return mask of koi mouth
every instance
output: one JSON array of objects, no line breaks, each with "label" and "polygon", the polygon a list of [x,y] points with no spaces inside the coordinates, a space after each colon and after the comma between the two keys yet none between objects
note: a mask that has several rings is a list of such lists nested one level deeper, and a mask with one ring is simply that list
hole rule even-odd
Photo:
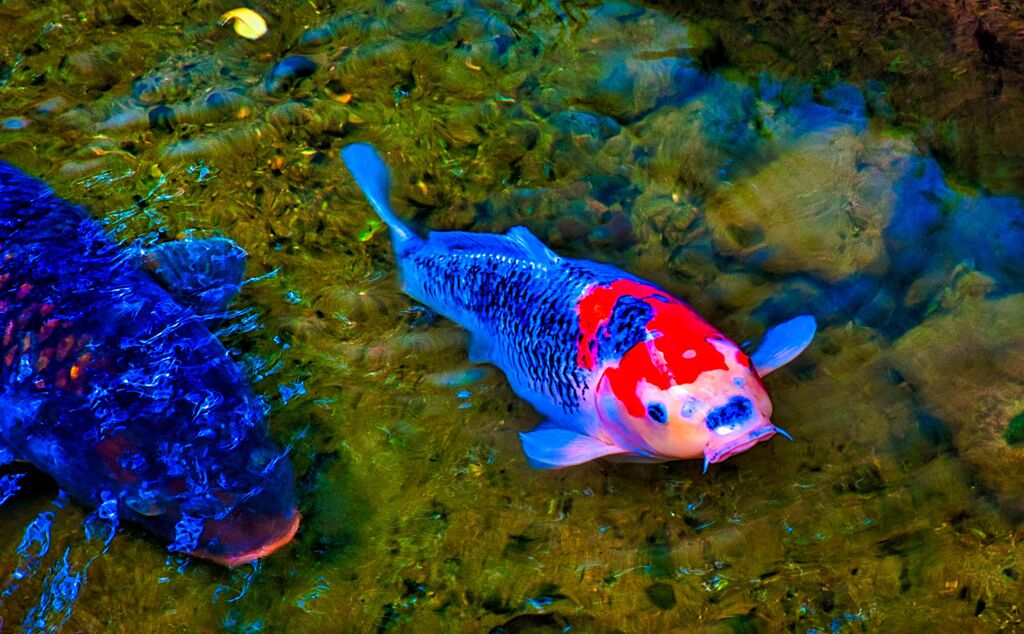
[{"label": "koi mouth", "polygon": [[772,437],[777,433],[792,441],[792,437],[786,431],[776,426],[769,424],[757,428],[725,445],[710,452],[705,449],[705,456],[703,472],[707,472],[709,465],[723,461],[732,456],[747,450],[759,443]]},{"label": "koi mouth", "polygon": [[292,540],[298,529],[301,517],[296,510],[290,516],[282,517],[252,518],[239,513],[237,517],[229,516],[228,520],[215,523],[207,528],[207,532],[212,532],[221,544],[216,553],[208,549],[199,549],[191,554],[228,566],[238,566],[269,555]]}]

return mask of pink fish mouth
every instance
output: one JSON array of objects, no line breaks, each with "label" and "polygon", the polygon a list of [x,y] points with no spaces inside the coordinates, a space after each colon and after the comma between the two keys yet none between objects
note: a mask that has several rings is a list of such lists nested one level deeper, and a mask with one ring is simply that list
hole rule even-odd
[{"label": "pink fish mouth", "polygon": [[227,566],[238,566],[267,556],[290,542],[298,530],[301,518],[300,514],[296,511],[285,517],[254,517],[242,512],[236,511],[223,520],[209,524],[204,531],[204,537],[215,536],[221,545],[216,551],[201,548],[189,553]]},{"label": "pink fish mouth", "polygon": [[703,470],[706,473],[710,464],[719,463],[736,454],[744,452],[755,445],[768,439],[778,433],[792,439],[784,430],[769,424],[757,428],[730,442],[712,451],[710,445],[705,451],[705,458]]}]

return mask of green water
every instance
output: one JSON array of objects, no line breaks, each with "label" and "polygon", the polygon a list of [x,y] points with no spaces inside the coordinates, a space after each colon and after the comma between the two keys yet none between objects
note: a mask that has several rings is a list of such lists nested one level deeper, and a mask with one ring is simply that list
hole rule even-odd
[{"label": "green water", "polygon": [[[398,290],[388,240],[336,157],[344,143],[370,140],[382,150],[394,170],[398,209],[422,228],[498,231],[523,223],[561,254],[614,263],[681,296],[737,341],[755,338],[771,325],[759,309],[781,296],[776,312],[795,315],[815,307],[824,288],[859,275],[885,280],[890,262],[881,235],[895,209],[884,179],[928,137],[901,132],[882,116],[863,129],[842,125],[793,141],[733,121],[713,98],[665,108],[658,101],[679,86],[663,59],[704,59],[722,42],[720,23],[687,22],[646,9],[588,3],[327,3],[253,4],[270,25],[266,37],[249,42],[216,22],[231,3],[114,2],[59,4],[0,3],[0,106],[0,157],[52,183],[59,194],[91,207],[122,238],[220,232],[248,250],[250,277],[276,273],[245,287],[239,303],[257,313],[261,327],[226,337],[271,406],[270,430],[292,452],[304,521],[295,541],[260,564],[231,570],[173,555],[154,537],[128,526],[90,567],[66,631],[510,631],[984,631],[1013,630],[1021,620],[1021,431],[1024,343],[1022,294],[995,297],[1001,283],[969,266],[933,266],[881,312],[908,310],[919,321],[894,330],[872,327],[852,309],[826,309],[819,337],[798,360],[767,378],[778,422],[796,437],[760,445],[702,475],[700,462],[636,465],[593,463],[553,473],[530,470],[516,436],[540,420],[492,367],[466,386],[466,339],[454,323],[430,321]],[[40,598],[46,570],[66,551],[81,554],[83,507],[53,505],[56,492],[40,477],[1,511],[0,570],[5,578],[18,563],[15,549],[27,524],[41,511],[55,511],[51,548],[42,565],[0,608],[14,630]],[[315,60],[318,71],[287,86],[266,85],[270,66],[288,54]],[[556,114],[577,109],[611,114],[594,129],[565,131]],[[757,85],[756,63],[739,54],[742,68],[716,69],[729,86]],[[599,82],[615,59],[625,59],[630,82]]]}]

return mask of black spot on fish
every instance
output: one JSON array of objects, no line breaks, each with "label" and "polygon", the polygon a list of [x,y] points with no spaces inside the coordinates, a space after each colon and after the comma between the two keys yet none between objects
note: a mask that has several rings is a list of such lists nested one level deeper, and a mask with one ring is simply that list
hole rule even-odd
[{"label": "black spot on fish", "polygon": [[597,330],[594,342],[596,358],[598,365],[607,360],[619,358],[634,346],[647,338],[647,325],[653,317],[653,308],[643,299],[631,296],[625,296],[618,299],[606,323]]},{"label": "black spot on fish", "polygon": [[491,361],[502,360],[501,366],[508,373],[517,375],[533,390],[547,396],[567,413],[575,413],[587,388],[587,373],[576,364],[577,349],[582,338],[576,306],[585,289],[595,283],[609,283],[618,277],[597,276],[592,271],[569,262],[547,269],[508,253],[485,252],[490,235],[483,234],[474,248],[418,254],[411,259],[422,281],[423,300],[443,313],[456,312],[469,317],[465,325],[474,330],[486,332],[492,344]]}]

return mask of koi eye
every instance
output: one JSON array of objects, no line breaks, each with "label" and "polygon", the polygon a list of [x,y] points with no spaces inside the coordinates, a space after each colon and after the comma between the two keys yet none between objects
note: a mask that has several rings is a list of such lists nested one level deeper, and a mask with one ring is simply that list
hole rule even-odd
[{"label": "koi eye", "polygon": [[667,422],[667,411],[664,405],[660,403],[653,403],[647,407],[647,414],[655,423],[664,424]]}]

